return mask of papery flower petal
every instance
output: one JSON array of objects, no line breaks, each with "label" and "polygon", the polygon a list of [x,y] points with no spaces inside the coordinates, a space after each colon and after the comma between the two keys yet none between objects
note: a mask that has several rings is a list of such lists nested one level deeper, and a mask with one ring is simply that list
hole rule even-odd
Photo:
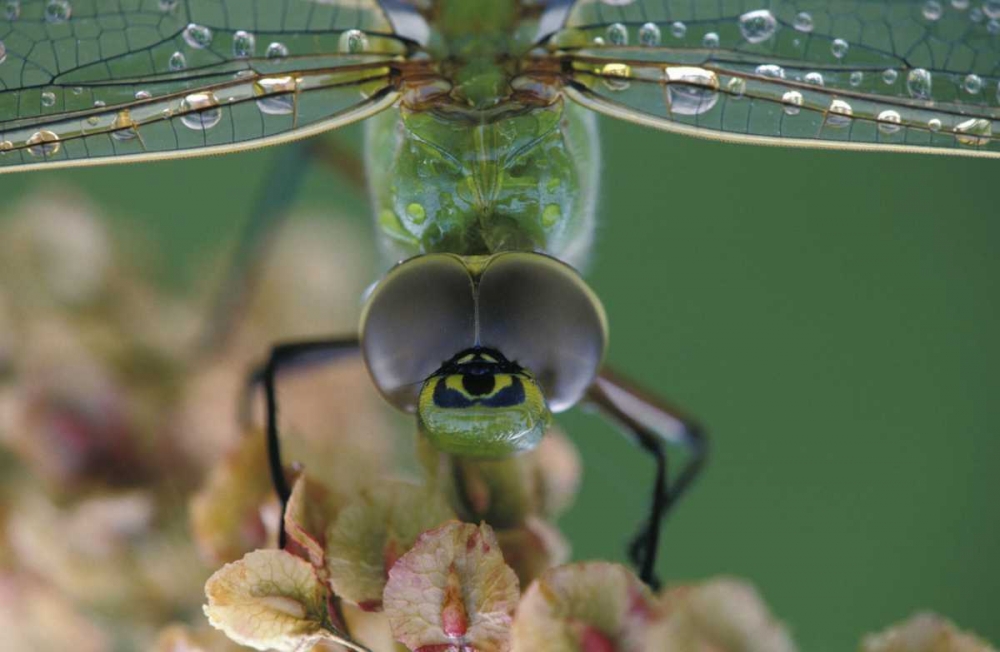
[{"label": "papery flower petal", "polygon": [[398,558],[410,548],[421,533],[453,518],[454,514],[438,492],[408,482],[390,481],[362,492],[361,496],[344,508],[327,534],[326,565],[331,585],[338,596],[367,610],[381,609],[383,590],[388,572]]},{"label": "papery flower petal", "polygon": [[401,557],[390,571],[385,590],[385,608],[395,638],[415,651],[502,652],[510,649],[510,626],[519,595],[518,579],[512,569],[505,564],[497,540],[490,526],[451,522],[421,535],[411,550]]},{"label": "papery flower petal", "polygon": [[645,641],[648,629],[657,616],[654,599],[646,587],[624,566],[606,562],[588,562],[566,565],[547,571],[529,587],[518,606],[513,629],[514,651],[519,652],[542,650],[554,652],[641,652],[646,650]]},{"label": "papery flower petal", "polygon": [[238,444],[210,473],[206,482],[190,500],[190,520],[195,541],[203,557],[215,563],[231,561],[254,549],[265,547],[269,542],[268,525],[265,521],[265,505],[277,502],[268,474],[266,440],[263,432],[253,431],[245,435]]},{"label": "papery flower petal", "polygon": [[313,480],[303,473],[295,481],[285,512],[284,521],[287,538],[286,549],[308,560],[317,568],[323,568],[325,564],[326,533],[337,512],[337,499],[321,484]]},{"label": "papery flower petal", "polygon": [[203,609],[211,625],[221,630],[235,642],[261,650],[273,649],[282,652],[297,652],[326,637],[329,625],[327,610],[328,593],[309,563],[287,552],[278,550],[258,550],[248,554],[239,561],[228,564],[211,576],[205,587],[208,602]]},{"label": "papery flower petal", "polygon": [[908,620],[879,633],[865,636],[860,647],[861,652],[996,652],[996,648],[972,634],[960,631],[952,622],[938,615],[929,613],[915,614]]},{"label": "papery flower petal", "polygon": [[730,578],[715,578],[699,584],[679,587],[666,591],[661,599],[665,617],[656,621],[648,635],[647,646],[650,650],[667,649],[679,652],[701,652],[707,649],[717,652],[793,652],[797,649],[787,629],[772,617],[766,605],[752,586],[741,580]]}]

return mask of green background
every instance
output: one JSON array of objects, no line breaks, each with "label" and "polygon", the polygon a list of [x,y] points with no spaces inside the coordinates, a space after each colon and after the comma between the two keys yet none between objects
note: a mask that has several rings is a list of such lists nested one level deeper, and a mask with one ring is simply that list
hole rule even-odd
[{"label": "green background", "polygon": [[[1000,312],[998,306],[1000,222],[997,215],[999,162],[944,157],[753,148],[692,140],[605,121],[599,236],[589,277],[607,307],[612,327],[611,363],[700,417],[713,437],[708,472],[668,523],[662,548],[661,573],[673,581],[730,573],[752,579],[806,651],[852,650],[861,635],[930,607],[994,641],[1000,641],[1000,526],[998,518],[1000,443]],[[261,182],[270,153],[257,152],[210,159],[1,177],[0,195],[7,203],[68,182],[87,191],[117,222],[148,231],[163,248],[166,279],[188,289],[201,281],[192,262],[233,241]],[[586,480],[576,506],[563,521],[578,558],[623,558],[623,543],[644,509],[652,465],[598,418],[573,411],[560,420],[582,449]],[[362,197],[318,168],[310,174],[301,204],[368,220]],[[359,143],[355,127],[346,138]]]}]

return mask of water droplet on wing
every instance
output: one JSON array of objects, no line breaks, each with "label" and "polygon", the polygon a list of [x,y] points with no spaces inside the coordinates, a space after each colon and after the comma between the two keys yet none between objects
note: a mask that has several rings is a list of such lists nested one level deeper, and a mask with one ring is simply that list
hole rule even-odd
[{"label": "water droplet on wing", "polygon": [[654,23],[648,22],[641,26],[639,30],[639,41],[642,46],[653,47],[660,45],[661,39],[661,32],[658,26]]},{"label": "water droplet on wing", "polygon": [[715,106],[718,100],[719,81],[717,75],[712,71],[696,67],[677,66],[665,68],[670,112],[681,115],[697,115],[707,112]]},{"label": "water droplet on wing", "polygon": [[853,110],[849,103],[842,100],[836,99],[831,102],[829,107],[826,121],[828,125],[838,128],[847,126],[850,122],[853,115]]},{"label": "water droplet on wing", "polygon": [[183,39],[189,46],[195,49],[202,49],[207,48],[211,44],[213,37],[213,33],[208,27],[192,23],[187,26],[183,32]]},{"label": "water droplet on wing", "polygon": [[45,8],[45,20],[50,23],[56,24],[65,22],[69,20],[72,14],[72,6],[68,0],[50,0]]},{"label": "water droplet on wing", "polygon": [[992,121],[980,118],[973,118],[958,124],[955,128],[956,139],[960,144],[972,146],[984,146],[990,143],[992,132]]},{"label": "water droplet on wing", "polygon": [[847,53],[849,49],[849,43],[843,39],[837,38],[832,41],[831,46],[831,52],[835,58],[842,59]]},{"label": "water droplet on wing", "polygon": [[784,104],[784,112],[788,115],[793,116],[799,114],[804,101],[803,95],[798,91],[791,90],[784,93],[782,97],[782,101]]},{"label": "water droplet on wing", "polygon": [[61,145],[60,140],[58,135],[51,131],[45,130],[40,130],[31,135],[26,142],[28,146],[27,150],[32,156],[47,157],[52,156],[58,152]]},{"label": "water droplet on wing", "polygon": [[349,29],[342,33],[339,39],[338,44],[340,52],[352,54],[365,52],[369,47],[367,35],[359,29]]},{"label": "water droplet on wing", "polygon": [[887,135],[895,134],[901,130],[901,116],[896,110],[884,110],[877,115],[879,131]]},{"label": "water droplet on wing", "polygon": [[936,21],[940,19],[943,13],[943,8],[941,4],[938,0],[929,0],[923,5],[922,12],[924,18],[930,21]]},{"label": "water droplet on wing", "polygon": [[917,68],[910,71],[907,76],[907,88],[910,95],[915,98],[924,99],[930,99],[932,88],[932,77],[930,72],[922,68]]},{"label": "water droplet on wing", "polygon": [[739,21],[739,25],[741,33],[748,42],[754,44],[761,43],[768,40],[775,34],[777,27],[777,22],[773,14],[768,9],[763,9],[748,12],[740,16]]},{"label": "water droplet on wing", "polygon": [[205,130],[210,129],[218,125],[222,118],[222,112],[218,105],[218,100],[214,93],[208,92],[201,92],[188,95],[181,101],[181,108],[186,111],[180,118],[182,123],[191,130]]},{"label": "water droplet on wing", "polygon": [[168,61],[168,67],[170,71],[179,71],[186,68],[186,56],[181,52],[176,50],[170,57]]},{"label": "water droplet on wing", "polygon": [[233,52],[235,57],[240,58],[249,58],[254,56],[256,43],[254,35],[244,30],[237,30],[233,36]]},{"label": "water droplet on wing", "polygon": [[628,44],[629,36],[627,27],[621,23],[613,23],[607,27],[606,32],[607,42],[616,46],[624,46]]},{"label": "water droplet on wing", "polygon": [[807,12],[800,12],[795,16],[793,24],[794,28],[795,29],[800,32],[807,33],[811,32],[814,28],[814,22],[812,16]]}]

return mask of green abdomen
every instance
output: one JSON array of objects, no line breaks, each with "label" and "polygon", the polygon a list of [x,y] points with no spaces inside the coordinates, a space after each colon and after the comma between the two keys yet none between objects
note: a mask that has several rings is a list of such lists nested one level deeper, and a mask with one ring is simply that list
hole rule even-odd
[{"label": "green abdomen", "polygon": [[488,254],[512,250],[545,252],[578,267],[584,263],[592,235],[597,186],[598,146],[595,122],[590,113],[560,101],[546,108],[536,108],[490,122],[477,121],[475,112],[454,117],[431,112],[388,111],[367,122],[367,164],[378,228],[390,263],[422,253],[443,252],[465,255]]}]

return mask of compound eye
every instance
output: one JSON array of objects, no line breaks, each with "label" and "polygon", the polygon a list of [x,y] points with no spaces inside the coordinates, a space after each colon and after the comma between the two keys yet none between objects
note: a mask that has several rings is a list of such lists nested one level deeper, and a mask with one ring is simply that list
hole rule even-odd
[{"label": "compound eye", "polygon": [[536,377],[553,412],[566,410],[580,400],[599,369],[607,340],[606,316],[601,302],[574,269],[555,259],[541,254],[513,252],[498,255],[489,262],[479,282],[480,341],[482,345],[502,352],[506,357],[531,371]]},{"label": "compound eye", "polygon": [[411,412],[415,410],[422,383],[458,351],[475,345],[475,295],[473,279],[459,257],[446,254],[433,254],[416,257],[397,265],[373,289],[362,314],[361,323],[362,351],[370,374],[379,391],[397,408]]}]

